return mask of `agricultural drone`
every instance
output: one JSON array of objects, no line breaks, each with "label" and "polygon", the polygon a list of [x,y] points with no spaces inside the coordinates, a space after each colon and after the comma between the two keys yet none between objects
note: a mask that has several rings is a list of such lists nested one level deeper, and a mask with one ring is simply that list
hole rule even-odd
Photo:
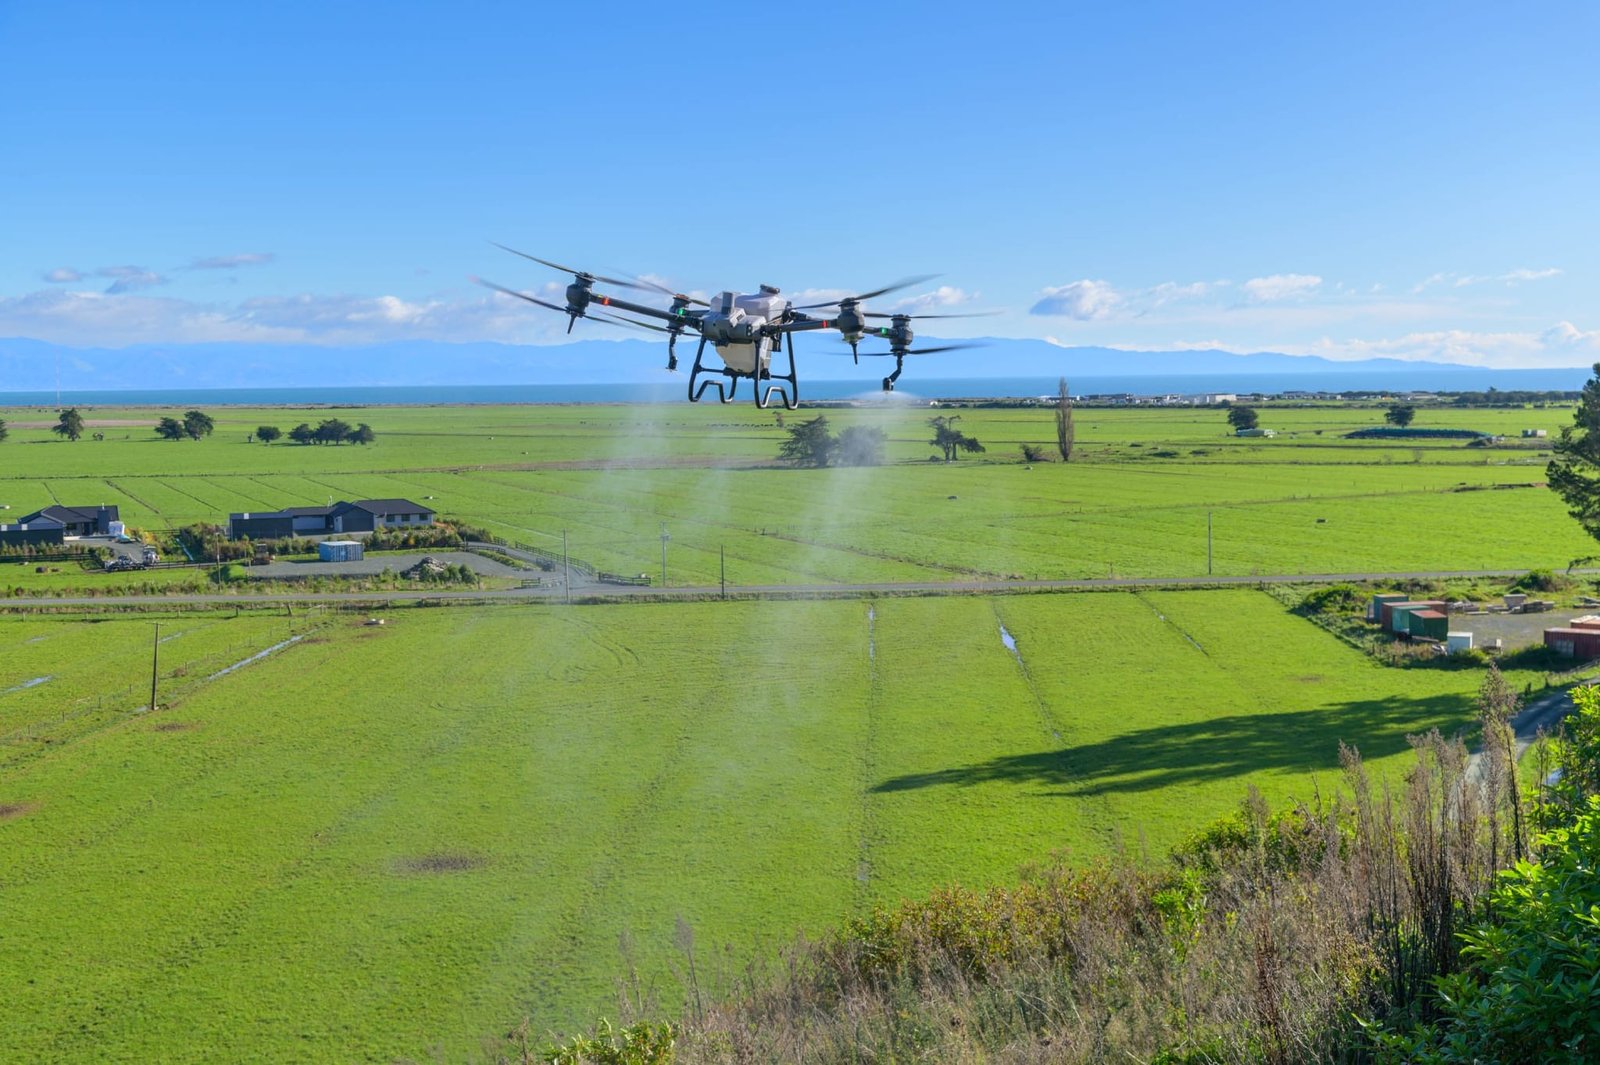
[{"label": "agricultural drone", "polygon": [[[820,303],[794,306],[771,285],[761,285],[756,294],[720,291],[708,302],[640,278],[613,278],[564,266],[496,243],[502,249],[571,276],[564,306],[481,279],[472,279],[489,288],[568,316],[568,333],[580,317],[666,334],[668,346],[667,371],[677,371],[676,342],[685,332],[699,337],[688,383],[688,400],[696,403],[712,387],[721,403],[732,402],[740,379],[751,379],[756,407],[766,408],[776,396],[788,410],[796,408],[799,396],[793,337],[798,332],[836,329],[850,346],[850,356],[893,357],[895,370],[882,379],[882,390],[890,393],[902,373],[905,358],[975,346],[961,343],[915,349],[911,323],[914,319],[968,317],[963,314],[919,314],[869,312],[863,307],[866,301],[930,280],[933,275],[914,277],[872,291]],[[670,306],[664,309],[594,291],[596,283],[620,288],[649,291],[671,298]],[[888,340],[888,351],[860,351],[857,345],[867,338]],[[772,366],[774,353],[787,352],[787,373],[778,373]],[[705,354],[708,343],[722,362],[720,367],[706,365]],[[873,326],[868,319],[887,319],[889,326]]]}]

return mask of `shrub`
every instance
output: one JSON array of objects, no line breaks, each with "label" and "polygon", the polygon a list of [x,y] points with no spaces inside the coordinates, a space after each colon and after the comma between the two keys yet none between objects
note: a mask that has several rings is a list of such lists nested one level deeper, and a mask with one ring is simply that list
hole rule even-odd
[{"label": "shrub", "polygon": [[1301,607],[1306,611],[1314,613],[1348,613],[1366,609],[1367,597],[1360,589],[1350,584],[1335,584],[1316,589],[1307,594],[1301,601]]},{"label": "shrub", "polygon": [[1547,569],[1535,569],[1523,575],[1512,586],[1514,590],[1524,592],[1536,592],[1551,593],[1564,591],[1571,587],[1572,583],[1571,579]]}]

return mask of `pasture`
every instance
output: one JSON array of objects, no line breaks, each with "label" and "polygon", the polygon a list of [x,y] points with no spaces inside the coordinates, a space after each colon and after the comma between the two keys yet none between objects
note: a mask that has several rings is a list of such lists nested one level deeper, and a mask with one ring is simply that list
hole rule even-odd
[{"label": "pasture", "polygon": [[[1381,774],[1406,765],[1406,733],[1466,723],[1476,672],[1385,669],[1255,590],[1002,597],[393,610],[385,628],[361,626],[359,616],[185,615],[164,620],[162,710],[139,714],[152,622],[45,616],[0,618],[3,677],[50,681],[0,692],[0,873],[6,918],[0,926],[0,1027],[19,1060],[152,1061],[201,1046],[222,1060],[467,1060],[526,1015],[538,1030],[576,1026],[615,1008],[614,980],[631,964],[664,1005],[679,1001],[687,925],[701,972],[715,974],[870,905],[952,882],[995,883],[1058,851],[1077,861],[1118,847],[1153,856],[1236,804],[1252,782],[1277,803],[1335,785],[1338,742],[1357,744]],[[221,670],[293,635],[304,638],[230,673]]]},{"label": "pasture", "polygon": [[[826,411],[834,425],[873,424],[887,432],[891,465],[866,469],[776,469],[781,415],[741,406],[615,406],[216,410],[217,433],[199,443],[158,441],[148,428],[160,411],[88,410],[108,439],[71,444],[52,439],[40,411],[4,411],[16,429],[0,450],[0,502],[17,515],[51,502],[117,503],[127,521],[159,530],[245,511],[347,498],[405,496],[515,539],[550,548],[566,533],[573,556],[613,572],[658,572],[661,525],[670,531],[669,580],[676,584],[715,584],[725,556],[732,585],[1010,577],[1187,576],[1205,574],[1207,515],[1212,525],[1212,571],[1220,575],[1564,566],[1593,547],[1542,484],[1548,452],[1537,447],[1468,448],[1458,441],[1350,441],[1342,433],[1382,423],[1378,408],[1264,408],[1261,423],[1282,430],[1274,440],[1229,437],[1221,410],[1083,409],[1077,415],[1079,449],[1073,463],[1020,464],[1017,445],[1054,439],[1050,410],[965,410],[960,424],[989,450],[948,466],[930,461],[926,406]],[[246,443],[257,424],[288,426],[329,416],[374,423],[379,440],[369,447]],[[1524,427],[1560,431],[1570,408],[1483,411],[1423,410],[1416,424],[1516,434]]]}]

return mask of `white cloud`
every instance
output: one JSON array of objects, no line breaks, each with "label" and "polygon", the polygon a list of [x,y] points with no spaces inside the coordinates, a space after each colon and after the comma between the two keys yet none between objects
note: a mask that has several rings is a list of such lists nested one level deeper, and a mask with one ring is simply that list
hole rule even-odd
[{"label": "white cloud", "polygon": [[41,275],[42,279],[51,283],[71,283],[81,281],[84,275],[78,270],[66,267],[49,270]]},{"label": "white cloud", "polygon": [[[409,300],[398,296],[305,295],[249,299],[237,304],[209,304],[147,294],[44,290],[16,297],[0,297],[0,336],[22,336],[74,346],[123,346],[135,343],[261,342],[292,344],[358,345],[396,340],[495,341],[514,343],[559,339],[567,325],[565,317],[495,293],[469,298]],[[586,327],[598,338],[622,335],[618,329],[596,323]]]},{"label": "white cloud", "polygon": [[1497,283],[1512,287],[1525,283],[1562,276],[1563,270],[1552,267],[1540,269],[1519,268],[1496,275],[1466,275],[1447,272],[1434,273],[1416,284],[1411,291],[1416,294],[1436,285],[1447,285],[1458,288],[1484,284]]},{"label": "white cloud", "polygon": [[225,270],[254,265],[265,265],[275,260],[274,253],[253,252],[194,259],[190,264],[190,269],[212,269]]},{"label": "white cloud", "polygon": [[1062,316],[1082,321],[1102,319],[1112,314],[1124,300],[1114,287],[1104,281],[1084,279],[1061,286],[1045,288],[1041,299],[1030,309],[1030,314],[1044,316]]},{"label": "white cloud", "polygon": [[1246,280],[1242,287],[1248,298],[1255,302],[1270,302],[1307,295],[1321,285],[1323,279],[1319,276],[1300,274],[1280,274]]},{"label": "white cloud", "polygon": [[1399,337],[1370,340],[1355,339],[1339,341],[1326,338],[1312,345],[1281,349],[1293,354],[1313,354],[1340,361],[1383,357],[1414,361],[1446,362],[1505,368],[1532,368],[1586,366],[1600,359],[1600,330],[1585,331],[1564,320],[1542,332],[1482,332],[1454,329],[1410,333]]},{"label": "white cloud", "polygon": [[977,295],[953,286],[940,286],[933,291],[901,299],[893,305],[892,310],[908,313],[930,313],[970,303]]}]

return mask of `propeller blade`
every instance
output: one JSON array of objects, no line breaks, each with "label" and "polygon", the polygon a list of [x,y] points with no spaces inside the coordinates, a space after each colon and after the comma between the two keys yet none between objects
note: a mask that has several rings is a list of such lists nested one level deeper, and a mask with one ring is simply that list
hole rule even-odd
[{"label": "propeller blade", "polygon": [[888,286],[859,295],[846,297],[828,302],[795,307],[796,310],[803,310],[837,306],[847,302],[863,302],[885,294],[923,283],[939,276],[940,275],[919,275],[903,279]]},{"label": "propeller blade", "polygon": [[901,353],[907,355],[923,355],[958,350],[977,348],[985,345],[973,343],[962,343],[925,348],[909,349]]},{"label": "propeller blade", "polygon": [[586,312],[587,317],[662,333],[671,333],[669,329],[626,316],[602,312],[591,311]]},{"label": "propeller blade", "polygon": [[600,275],[587,271],[578,270],[519,251],[494,241],[489,242],[495,246],[519,256],[541,264],[561,272],[591,277],[595,280],[621,287],[636,289],[642,289],[646,286],[627,280],[608,277]]},{"label": "propeller blade", "polygon": [[675,299],[685,299],[689,304],[704,307],[710,307],[708,302],[675,291],[667,287],[646,278],[639,277],[632,279],[642,288],[646,288],[671,297]]},{"label": "propeller blade", "polygon": [[497,291],[564,314],[569,313],[566,307],[552,303],[474,276],[470,279],[478,284]]},{"label": "propeller blade", "polygon": [[985,317],[999,315],[1001,311],[985,311],[981,312],[972,312],[941,314],[898,314],[886,312],[862,312],[862,317],[887,319],[891,318],[926,319],[962,318]]}]

